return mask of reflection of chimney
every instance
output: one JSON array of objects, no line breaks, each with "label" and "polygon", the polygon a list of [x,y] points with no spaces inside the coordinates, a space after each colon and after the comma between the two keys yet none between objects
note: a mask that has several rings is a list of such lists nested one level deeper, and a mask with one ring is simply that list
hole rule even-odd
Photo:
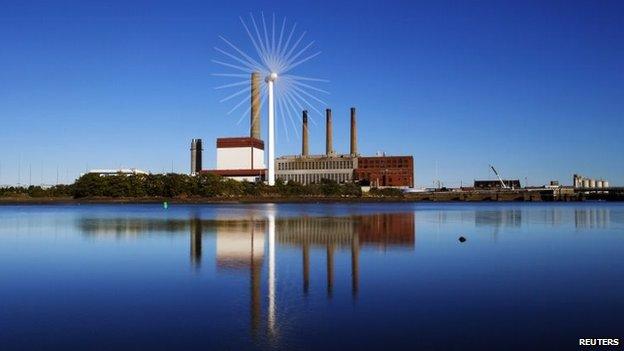
[{"label": "reflection of chimney", "polygon": [[350,110],[351,115],[350,136],[350,152],[351,156],[356,156],[358,152],[357,147],[357,139],[356,118],[356,110],[353,106]]},{"label": "reflection of chimney", "polygon": [[334,270],[334,247],[333,243],[329,243],[327,247],[327,293],[330,298],[333,296],[333,292]]},{"label": "reflection of chimney", "polygon": [[354,233],[352,238],[351,247],[351,257],[352,279],[352,294],[355,298],[357,296],[359,288],[359,238],[357,233]]},{"label": "reflection of chimney", "polygon": [[199,174],[202,169],[202,139],[192,139],[191,146],[191,169],[190,171],[191,175]]},{"label": "reflection of chimney", "polygon": [[333,131],[332,114],[331,109],[326,109],[326,155],[332,155],[334,154],[333,145]]},{"label": "reflection of chimney", "polygon": [[303,285],[303,289],[305,294],[307,294],[309,290],[309,278],[310,268],[309,247],[308,245],[305,241],[303,244],[303,280],[304,278]]},{"label": "reflection of chimney", "polygon": [[201,263],[202,249],[202,224],[200,219],[196,218],[191,219],[190,226],[191,233],[190,234],[190,251],[191,261],[195,267],[199,267]]},{"label": "reflection of chimney", "polygon": [[250,279],[251,281],[251,289],[250,293],[251,297],[251,304],[250,308],[251,314],[251,327],[254,332],[258,329],[260,323],[261,311],[261,307],[260,303],[261,299],[261,270],[262,266],[261,262],[255,262],[260,261],[255,258],[253,254],[255,248],[254,247],[255,224],[252,219],[251,246],[252,244],[251,253],[252,251],[251,260],[251,267],[250,271],[251,275]]},{"label": "reflection of chimney", "polygon": [[251,75],[251,110],[250,133],[250,137],[258,139],[261,139],[261,134],[260,125],[261,121],[260,114],[260,72],[253,72]]},{"label": "reflection of chimney", "polygon": [[307,156],[309,155],[308,134],[308,111],[304,109],[303,114],[302,135],[302,156]]}]

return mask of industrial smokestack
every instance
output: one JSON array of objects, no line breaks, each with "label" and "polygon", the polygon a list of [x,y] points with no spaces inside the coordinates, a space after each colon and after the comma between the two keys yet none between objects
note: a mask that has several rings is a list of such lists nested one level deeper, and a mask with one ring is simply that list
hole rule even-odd
[{"label": "industrial smokestack", "polygon": [[261,131],[260,126],[261,122],[260,117],[260,72],[253,72],[251,75],[251,108],[250,131],[250,135],[252,138],[261,139]]},{"label": "industrial smokestack", "polygon": [[308,134],[308,111],[304,109],[303,113],[302,122],[302,156],[307,156],[309,155]]},{"label": "industrial smokestack", "polygon": [[191,175],[195,175],[201,172],[202,168],[202,139],[192,139],[191,146]]},{"label": "industrial smokestack", "polygon": [[350,122],[350,152],[351,156],[356,156],[358,152],[357,147],[357,137],[356,116],[356,111],[355,107],[351,107],[350,111],[351,115]]},{"label": "industrial smokestack", "polygon": [[334,154],[333,145],[333,132],[332,113],[331,109],[326,109],[326,155],[332,155]]}]

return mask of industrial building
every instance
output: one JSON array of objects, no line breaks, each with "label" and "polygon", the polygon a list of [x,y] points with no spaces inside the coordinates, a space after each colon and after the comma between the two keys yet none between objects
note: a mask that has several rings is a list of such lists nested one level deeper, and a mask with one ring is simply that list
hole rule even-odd
[{"label": "industrial building", "polygon": [[326,143],[325,154],[319,155],[310,155],[308,141],[308,118],[307,111],[303,111],[302,126],[302,150],[301,155],[283,156],[276,159],[276,177],[285,181],[295,181],[305,185],[319,182],[324,179],[335,181],[339,183],[361,182],[380,187],[413,187],[413,156],[381,156],[363,157],[358,154],[357,139],[356,108],[350,108],[350,154],[337,154],[333,147],[333,122],[331,109],[326,109]]},{"label": "industrial building", "polygon": [[371,186],[378,187],[413,187],[413,156],[384,156],[358,157],[357,167],[354,173],[355,181],[366,182]]},{"label": "industrial building", "polygon": [[[359,182],[363,184],[381,187],[413,187],[413,156],[379,156],[363,157],[358,154],[356,117],[356,108],[350,108],[350,152],[346,154],[336,153],[333,147],[333,122],[331,109],[326,109],[326,130],[325,137],[326,145],[324,154],[310,155],[309,147],[308,111],[302,111],[302,147],[300,155],[281,156],[275,159],[276,178],[286,182],[296,182],[306,185],[327,180],[343,183]],[[214,174],[237,180],[254,182],[265,180],[267,171],[265,162],[264,143],[261,139],[260,92],[260,74],[254,71],[251,76],[250,137],[217,138],[217,169],[202,170],[202,139],[193,139],[191,146],[191,175],[202,173],[207,174]]]},{"label": "industrial building", "polygon": [[596,188],[598,189],[603,188],[609,188],[609,181],[602,179],[596,179],[588,178],[578,174],[573,174],[573,187],[578,189],[579,188],[591,189]]},{"label": "industrial building", "polygon": [[[191,174],[199,172],[209,174],[214,174],[240,181],[248,181],[253,182],[265,180],[266,175],[266,171],[264,151],[264,143],[261,139],[261,133],[260,126],[261,122],[260,115],[260,77],[258,72],[251,73],[251,100],[250,137],[236,137],[218,138],[216,142],[217,160],[216,169],[210,170],[201,170],[201,151],[199,151],[199,162],[193,160],[194,151],[191,146]],[[201,149],[201,139],[199,142],[199,150]],[[196,167],[199,163],[199,169],[192,167]],[[198,150],[197,145],[194,149]]]},{"label": "industrial building", "polygon": [[191,175],[195,175],[202,171],[202,152],[203,151],[202,144],[202,139],[192,139],[191,146]]},{"label": "industrial building", "polygon": [[501,189],[505,188],[510,189],[520,189],[521,185],[519,180],[506,180],[500,179],[502,180],[474,180],[474,188],[479,190],[490,189],[492,190],[497,189]]},{"label": "industrial building", "polygon": [[276,160],[276,177],[286,182],[293,181],[306,185],[313,183],[319,183],[322,179],[332,180],[341,183],[352,182],[354,170],[357,166],[357,144],[355,132],[355,108],[351,108],[351,154],[336,154],[333,148],[333,128],[332,113],[331,109],[326,109],[326,152],[322,155],[309,155],[308,134],[308,112],[303,110],[302,127],[302,150],[301,155],[287,156],[278,157]]}]

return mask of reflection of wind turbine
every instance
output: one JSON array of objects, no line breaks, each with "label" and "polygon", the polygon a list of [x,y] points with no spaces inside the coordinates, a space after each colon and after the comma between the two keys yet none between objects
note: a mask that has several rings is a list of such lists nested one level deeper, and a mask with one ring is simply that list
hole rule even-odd
[{"label": "reflection of wind turbine", "polygon": [[268,222],[268,238],[269,236],[268,244],[269,258],[268,267],[269,271],[268,278],[269,299],[268,306],[268,324],[269,330],[274,336],[275,332],[276,317],[275,314],[276,310],[275,301],[275,252],[275,214],[271,208],[267,216]]},{"label": "reflection of wind turbine", "polygon": [[[318,56],[320,52],[309,53],[314,41],[304,46],[300,45],[304,39],[305,31],[299,35],[295,35],[297,24],[288,29],[285,17],[281,22],[281,30],[276,25],[276,18],[273,14],[271,26],[267,26],[264,14],[261,14],[261,22],[257,23],[255,17],[251,13],[249,22],[239,18],[256,53],[254,58],[222,36],[220,37],[227,49],[215,48],[227,61],[213,60],[217,64],[241,73],[218,73],[213,75],[217,76],[243,79],[236,82],[219,86],[215,89],[238,88],[245,86],[220,101],[224,102],[239,96],[244,96],[227,114],[231,114],[251,99],[248,93],[251,89],[248,83],[249,73],[258,72],[264,76],[267,84],[262,90],[268,94],[268,184],[273,186],[275,178],[274,167],[275,143],[275,112],[279,112],[287,139],[288,135],[287,118],[290,120],[293,130],[298,134],[294,119],[299,115],[299,111],[309,109],[322,116],[322,112],[315,105],[319,104],[328,105],[315,95],[319,93],[329,94],[325,90],[315,87],[313,82],[328,82],[325,80],[291,74],[292,70]],[[252,107],[249,103],[249,108],[242,112],[239,122],[246,116]],[[265,102],[265,96],[260,100],[260,106]],[[274,84],[279,79],[279,84]]]}]

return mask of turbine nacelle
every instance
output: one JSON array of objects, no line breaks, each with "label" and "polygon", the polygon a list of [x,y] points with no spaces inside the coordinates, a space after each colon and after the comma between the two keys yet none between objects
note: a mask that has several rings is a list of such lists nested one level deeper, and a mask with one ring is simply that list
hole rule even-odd
[{"label": "turbine nacelle", "polygon": [[277,80],[278,76],[278,74],[274,72],[271,72],[265,79],[266,82],[273,82]]}]

